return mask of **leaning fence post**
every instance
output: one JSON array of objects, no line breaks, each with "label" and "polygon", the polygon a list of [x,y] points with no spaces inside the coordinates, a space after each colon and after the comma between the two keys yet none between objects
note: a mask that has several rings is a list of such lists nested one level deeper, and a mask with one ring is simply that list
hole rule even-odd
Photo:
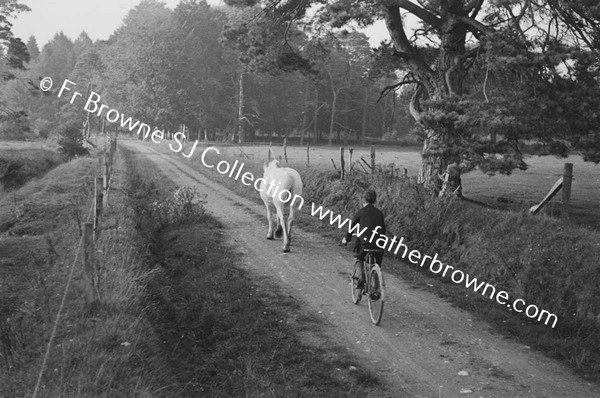
[{"label": "leaning fence post", "polygon": [[573,163],[565,163],[564,166],[563,178],[562,195],[562,206],[561,217],[563,221],[567,221],[569,218],[570,203],[571,193],[571,188],[573,173]]},{"label": "leaning fence post", "polygon": [[375,173],[375,146],[372,145],[370,148],[371,166],[371,172],[372,174]]},{"label": "leaning fence post", "polygon": [[84,223],[83,227],[83,254],[82,258],[83,262],[83,269],[85,282],[84,291],[85,299],[87,303],[93,303],[96,299],[96,280],[93,262],[94,244],[94,225],[91,223]]},{"label": "leaning fence post", "polygon": [[287,150],[287,140],[286,136],[283,140],[283,149],[284,157],[286,164],[288,163]]},{"label": "leaning fence post", "polygon": [[344,151],[344,147],[340,147],[340,159],[341,175],[341,179],[344,180],[345,178],[345,166]]}]

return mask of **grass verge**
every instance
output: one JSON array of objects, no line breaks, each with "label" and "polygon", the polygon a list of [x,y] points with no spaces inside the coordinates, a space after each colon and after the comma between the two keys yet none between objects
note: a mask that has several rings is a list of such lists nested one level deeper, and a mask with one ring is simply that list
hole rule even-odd
[{"label": "grass verge", "polygon": [[104,211],[101,225],[104,229],[96,243],[94,266],[100,301],[94,305],[85,302],[83,293],[87,276],[81,272],[81,260],[75,262],[82,223],[89,219],[92,192],[91,187],[98,168],[98,161],[91,157],[83,157],[58,166],[40,179],[29,183],[0,202],[0,251],[3,255],[0,264],[0,397],[31,396],[42,367],[42,361],[71,267],[76,268],[37,396],[44,397],[74,396],[81,397],[150,396],[161,379],[160,365],[148,363],[157,357],[150,353],[158,344],[141,310],[144,287],[152,271],[142,267],[142,259],[135,245],[133,223],[130,218],[124,195],[123,166],[116,162],[112,177],[111,206]]}]

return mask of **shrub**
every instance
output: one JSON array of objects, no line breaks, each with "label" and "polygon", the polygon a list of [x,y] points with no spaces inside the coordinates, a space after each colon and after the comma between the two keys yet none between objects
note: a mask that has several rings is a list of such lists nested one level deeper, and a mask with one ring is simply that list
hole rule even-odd
[{"label": "shrub", "polygon": [[0,151],[0,184],[9,190],[18,188],[33,178],[39,177],[58,165],[64,160],[61,155],[49,150],[29,150],[27,151]]},{"label": "shrub", "polygon": [[83,146],[83,136],[80,128],[74,123],[68,123],[59,126],[57,129],[59,136],[58,143],[60,152],[70,157],[88,155],[89,153],[88,149]]},{"label": "shrub", "polygon": [[6,115],[0,116],[0,139],[7,140],[24,140],[32,137],[32,136],[27,113],[23,111],[20,111]]},{"label": "shrub", "polygon": [[172,195],[160,200],[154,201],[149,209],[152,218],[156,224],[155,228],[160,229],[168,225],[181,224],[191,220],[198,216],[204,214],[204,199],[207,195],[200,196],[197,191],[196,187],[181,186]]}]

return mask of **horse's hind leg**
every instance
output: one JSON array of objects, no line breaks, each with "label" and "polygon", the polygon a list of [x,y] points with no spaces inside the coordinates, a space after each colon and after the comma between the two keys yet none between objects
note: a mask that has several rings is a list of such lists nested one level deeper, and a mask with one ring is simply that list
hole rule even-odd
[{"label": "horse's hind leg", "polygon": [[272,223],[271,210],[268,204],[266,202],[265,205],[267,213],[268,226],[267,239],[272,240],[273,238],[273,230]]},{"label": "horse's hind leg", "polygon": [[292,228],[294,221],[294,210],[293,206],[290,205],[289,211],[289,215],[287,221],[287,228],[288,238],[291,243],[292,230]]},{"label": "horse's hind leg", "polygon": [[286,223],[284,217],[283,208],[282,204],[281,206],[276,206],[278,220],[279,218],[280,227],[282,227],[284,245],[283,246],[283,251],[285,252],[289,252],[290,250],[290,241],[289,237],[288,228],[286,228]]}]

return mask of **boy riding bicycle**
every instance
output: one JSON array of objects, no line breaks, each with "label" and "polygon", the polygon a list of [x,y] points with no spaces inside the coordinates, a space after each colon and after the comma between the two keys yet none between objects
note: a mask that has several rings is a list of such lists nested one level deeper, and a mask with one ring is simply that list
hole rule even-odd
[{"label": "boy riding bicycle", "polygon": [[[384,235],[386,231],[384,216],[382,212],[374,206],[377,196],[375,191],[370,190],[365,193],[363,206],[355,215],[351,222],[349,230],[358,223],[361,229],[367,227],[361,237],[357,237],[353,252],[356,259],[354,266],[355,271],[354,276],[359,273],[357,289],[364,287],[365,277],[362,264],[365,257],[365,253],[363,249],[379,249],[378,253],[374,253],[377,262],[381,267],[383,256],[383,251],[374,243],[378,239],[374,236],[378,233]],[[347,233],[342,242],[345,246],[352,238],[352,233]]]}]

